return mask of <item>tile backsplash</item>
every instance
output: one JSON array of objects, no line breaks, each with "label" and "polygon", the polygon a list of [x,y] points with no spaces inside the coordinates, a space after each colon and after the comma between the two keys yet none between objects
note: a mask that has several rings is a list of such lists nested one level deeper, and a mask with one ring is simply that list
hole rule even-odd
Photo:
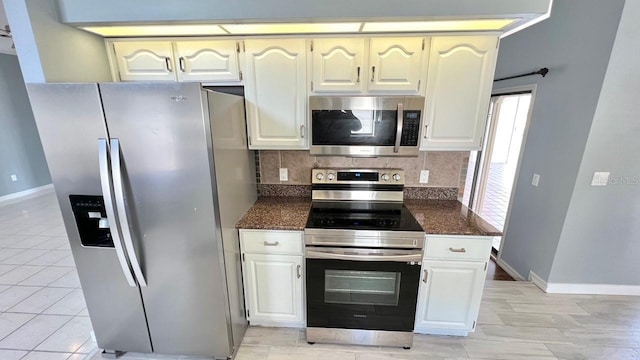
[{"label": "tile backsplash", "polygon": [[[464,188],[464,179],[463,174],[466,170],[469,152],[420,152],[420,156],[411,158],[393,157],[365,158],[357,158],[326,156],[311,156],[308,151],[273,151],[261,150],[258,157],[259,170],[259,183],[264,184],[276,184],[307,185],[311,184],[311,169],[327,167],[340,168],[399,168],[405,171],[406,187],[447,187]],[[424,169],[430,171],[428,184],[419,184],[420,171]],[[279,181],[279,168],[287,168],[289,180],[285,182]]]}]

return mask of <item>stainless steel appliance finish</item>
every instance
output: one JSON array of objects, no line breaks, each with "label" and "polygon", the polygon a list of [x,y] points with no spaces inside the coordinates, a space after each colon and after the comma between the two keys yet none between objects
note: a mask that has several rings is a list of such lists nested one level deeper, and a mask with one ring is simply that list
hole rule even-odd
[{"label": "stainless steel appliance finish", "polygon": [[332,259],[343,260],[366,261],[384,261],[405,262],[409,261],[418,262],[422,260],[422,252],[413,250],[373,249],[356,249],[334,248],[307,248],[305,252],[306,258],[315,259]]},{"label": "stainless steel appliance finish", "polygon": [[398,169],[312,169],[312,208],[305,231],[305,242],[307,289],[307,341],[367,345],[411,347],[424,238],[424,232],[403,204],[404,171]]},{"label": "stainless steel appliance finish", "polygon": [[306,327],[306,335],[307,339],[311,338],[314,342],[361,345],[384,346],[401,346],[405,348],[411,348],[413,341],[413,333],[409,332],[374,330],[344,329],[334,329],[314,327]]},{"label": "stainless steel appliance finish", "polygon": [[[413,96],[353,96],[349,97],[333,96],[310,96],[309,100],[310,118],[312,130],[310,153],[316,155],[324,155],[362,157],[393,156],[417,156],[419,152],[419,134],[421,127],[425,101],[425,97]],[[357,126],[353,128],[344,127],[354,121]]]},{"label": "stainless steel appliance finish", "polygon": [[424,246],[424,233],[420,232],[410,231],[374,230],[329,229],[305,228],[305,244],[308,246],[341,246],[373,248],[412,249],[418,249],[420,253]]},{"label": "stainless steel appliance finish", "polygon": [[[109,350],[228,358],[238,346],[246,327],[239,270],[239,243],[230,228],[255,199],[255,180],[251,180],[253,160],[246,148],[243,101],[240,97],[203,90],[199,84],[142,84],[107,83],[103,84],[28,84],[28,91],[63,217],[99,347]],[[82,246],[68,197],[75,194],[103,195],[114,247]]]}]

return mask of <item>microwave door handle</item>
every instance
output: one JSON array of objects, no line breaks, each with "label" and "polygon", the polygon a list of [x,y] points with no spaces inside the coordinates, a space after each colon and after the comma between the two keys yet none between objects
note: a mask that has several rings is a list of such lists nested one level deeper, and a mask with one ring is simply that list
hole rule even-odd
[{"label": "microwave door handle", "polygon": [[402,103],[398,103],[397,108],[397,125],[395,142],[394,149],[394,153],[398,153],[400,148],[402,131],[403,126],[404,112],[404,106]]},{"label": "microwave door handle", "polygon": [[114,245],[116,255],[127,282],[130,287],[135,287],[136,284],[124,251],[113,204],[113,195],[111,185],[111,178],[109,166],[108,144],[106,139],[98,139],[98,146],[100,178],[105,208],[110,231]]},{"label": "microwave door handle", "polygon": [[122,236],[124,243],[133,271],[141,287],[146,287],[147,283],[144,277],[133,243],[124,196],[124,190],[122,173],[120,143],[118,138],[112,138],[110,142],[111,158],[111,164],[112,168],[115,199],[118,212],[118,218],[121,226]]}]

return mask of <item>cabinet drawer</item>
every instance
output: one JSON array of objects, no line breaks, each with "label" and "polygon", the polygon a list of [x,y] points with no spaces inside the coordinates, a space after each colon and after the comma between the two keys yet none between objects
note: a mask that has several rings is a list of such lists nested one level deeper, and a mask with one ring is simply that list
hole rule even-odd
[{"label": "cabinet drawer", "polygon": [[247,253],[285,254],[290,254],[303,255],[304,244],[303,239],[303,232],[293,231],[240,230],[240,235],[242,252]]},{"label": "cabinet drawer", "polygon": [[474,237],[470,236],[466,237],[436,237],[426,236],[426,245],[424,254],[424,258],[435,259],[464,260],[475,260],[484,261],[488,259],[490,253],[492,237]]}]

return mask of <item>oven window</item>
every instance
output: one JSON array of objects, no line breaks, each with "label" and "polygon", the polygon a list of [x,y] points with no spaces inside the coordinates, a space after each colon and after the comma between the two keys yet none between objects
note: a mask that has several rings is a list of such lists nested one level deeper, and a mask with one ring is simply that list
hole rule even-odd
[{"label": "oven window", "polygon": [[397,306],[399,301],[401,272],[367,271],[341,270],[325,270],[325,288],[324,299],[325,303],[360,305],[380,305]]},{"label": "oven window", "polygon": [[316,110],[312,112],[312,141],[313,145],[358,145],[381,146],[393,146],[395,141],[397,118],[397,112],[394,110]]}]

